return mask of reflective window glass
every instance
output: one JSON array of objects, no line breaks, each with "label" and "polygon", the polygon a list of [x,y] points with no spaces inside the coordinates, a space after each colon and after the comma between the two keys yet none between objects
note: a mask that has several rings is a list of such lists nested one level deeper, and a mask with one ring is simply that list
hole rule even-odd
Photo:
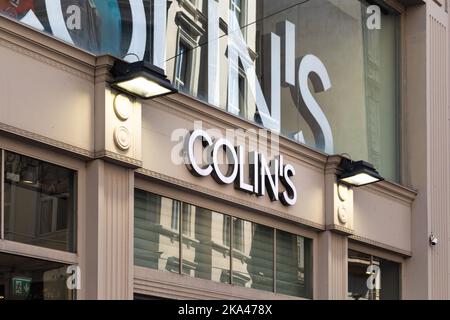
[{"label": "reflective window glass", "polygon": [[312,298],[312,241],[308,239],[285,232],[277,230],[276,245],[276,292],[288,295],[308,298]]},{"label": "reflective window glass", "polygon": [[5,152],[4,189],[4,204],[5,214],[4,227],[5,239],[18,242],[54,249],[74,252],[76,248],[76,221],[75,172],[71,170],[29,157],[10,152]]},{"label": "reflective window glass", "polygon": [[351,250],[349,250],[348,265],[348,298],[355,300],[396,300],[400,299],[400,264],[377,257]]},{"label": "reflective window glass", "polygon": [[228,216],[190,205],[184,205],[183,216],[182,252],[183,260],[183,273],[196,278],[211,280],[218,282],[226,283],[230,283],[230,246],[226,241],[230,231],[229,226],[230,217]]},{"label": "reflective window glass", "polygon": [[136,265],[153,269],[179,273],[179,225],[176,221],[180,216],[181,203],[180,202],[165,198],[137,189],[135,189],[134,235],[134,257]]},{"label": "reflective window glass", "polygon": [[[382,1],[352,0],[222,0],[203,0],[195,10],[189,1],[143,0],[67,0],[55,1],[33,0],[1,0],[0,12],[69,43],[96,54],[108,53],[131,62],[147,60],[165,69],[169,79],[184,92],[227,111],[255,122],[298,142],[330,154],[348,153],[352,159],[365,160],[373,164],[386,179],[399,180],[399,118],[398,113],[400,101],[400,19],[398,13]],[[375,2],[379,10],[372,9]]]},{"label": "reflective window glass", "polygon": [[251,222],[233,218],[233,273],[232,282],[234,285],[268,291],[274,292],[273,280],[274,282],[274,229]]},{"label": "reflective window glass", "polygon": [[67,287],[67,280],[72,272],[68,272],[68,266],[59,263],[41,260],[8,254],[0,253],[0,301],[4,299],[7,300],[71,300],[75,298],[75,291]]},{"label": "reflective window glass", "polygon": [[[152,269],[180,273],[195,278],[213,281],[226,284],[305,298],[312,298],[312,240],[276,229],[276,256],[274,256],[275,230],[266,226],[236,218],[206,209],[136,189],[135,194],[135,218],[134,253],[135,265]],[[182,267],[180,270],[180,260],[182,260]],[[274,285],[275,277],[276,269],[276,286]]]}]

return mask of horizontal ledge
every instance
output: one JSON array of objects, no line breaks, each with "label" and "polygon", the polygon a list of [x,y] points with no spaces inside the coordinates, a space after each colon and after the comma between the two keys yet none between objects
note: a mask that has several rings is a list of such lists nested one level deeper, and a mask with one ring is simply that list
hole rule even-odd
[{"label": "horizontal ledge", "polygon": [[201,299],[223,299],[264,300],[306,300],[302,298],[289,296],[248,288],[241,287],[223,283],[215,282],[211,280],[207,280],[195,278],[185,275],[156,270],[138,266],[134,266],[134,288],[138,293],[147,294],[163,294],[167,297],[176,297],[180,299],[194,297],[198,297]]},{"label": "horizontal ledge", "polygon": [[391,252],[394,253],[402,255],[404,257],[412,257],[412,252],[410,251],[399,248],[382,243],[378,241],[373,240],[357,235],[353,235],[349,237],[349,239],[362,243],[369,245],[373,247],[386,250]]},{"label": "horizontal ledge", "polygon": [[10,254],[23,256],[43,260],[48,260],[69,265],[78,263],[78,257],[76,253],[61,251],[53,249],[15,242],[7,240],[0,240],[0,252]]}]

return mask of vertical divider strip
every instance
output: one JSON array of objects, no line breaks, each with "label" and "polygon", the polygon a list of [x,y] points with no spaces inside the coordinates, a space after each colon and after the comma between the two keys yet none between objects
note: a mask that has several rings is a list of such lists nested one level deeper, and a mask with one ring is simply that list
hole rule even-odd
[{"label": "vertical divider strip", "polygon": [[273,292],[275,293],[277,292],[276,283],[276,261],[277,249],[276,251],[277,243],[277,231],[275,228],[273,232],[274,237],[273,244]]},{"label": "vertical divider strip", "polygon": [[231,215],[230,218],[230,238],[229,236],[230,242],[230,284],[233,284],[233,230],[234,230],[233,226],[234,222],[234,219]]},{"label": "vertical divider strip", "polygon": [[1,169],[0,176],[1,182],[0,188],[1,192],[0,199],[0,213],[1,211],[0,217],[1,221],[0,222],[1,226],[0,231],[0,239],[4,240],[4,230],[5,228],[4,223],[5,219],[4,214],[4,192],[5,182],[4,184],[5,179],[4,175],[5,163],[5,153],[3,149],[1,151]]}]

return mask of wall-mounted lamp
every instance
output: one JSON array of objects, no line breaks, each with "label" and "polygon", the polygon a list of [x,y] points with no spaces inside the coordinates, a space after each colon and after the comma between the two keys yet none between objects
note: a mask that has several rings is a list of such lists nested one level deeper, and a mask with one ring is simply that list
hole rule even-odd
[{"label": "wall-mounted lamp", "polygon": [[339,182],[354,186],[359,187],[379,182],[385,180],[379,174],[372,164],[364,161],[353,161],[347,158],[343,158],[340,166],[343,173],[337,178]]},{"label": "wall-mounted lamp", "polygon": [[36,180],[35,175],[32,168],[27,168],[23,173],[21,179],[24,184],[32,185],[36,183]]},{"label": "wall-mounted lamp", "polygon": [[116,60],[111,71],[114,77],[113,81],[111,84],[112,87],[118,90],[143,99],[150,99],[178,92],[177,91],[165,75],[163,70],[147,62],[142,61],[131,63],[121,60]]}]

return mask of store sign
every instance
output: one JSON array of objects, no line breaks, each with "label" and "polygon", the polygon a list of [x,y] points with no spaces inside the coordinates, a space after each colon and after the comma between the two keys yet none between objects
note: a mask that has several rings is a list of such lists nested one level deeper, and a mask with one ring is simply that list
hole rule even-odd
[{"label": "store sign", "polygon": [[[237,190],[260,196],[268,195],[272,201],[280,201],[287,206],[292,206],[296,204],[297,200],[297,192],[294,184],[292,180],[296,173],[294,167],[290,164],[285,164],[284,158],[281,154],[270,161],[261,153],[257,152],[246,152],[243,145],[235,146],[228,140],[223,138],[215,140],[205,131],[199,129],[191,132],[185,137],[184,154],[185,162],[188,168],[193,175],[199,177],[206,177],[211,176],[218,184],[227,185],[233,184]],[[201,161],[195,153],[196,145],[201,141],[202,143],[202,157]],[[245,177],[245,172],[249,172],[248,177]],[[226,161],[222,161],[224,154]]]}]

